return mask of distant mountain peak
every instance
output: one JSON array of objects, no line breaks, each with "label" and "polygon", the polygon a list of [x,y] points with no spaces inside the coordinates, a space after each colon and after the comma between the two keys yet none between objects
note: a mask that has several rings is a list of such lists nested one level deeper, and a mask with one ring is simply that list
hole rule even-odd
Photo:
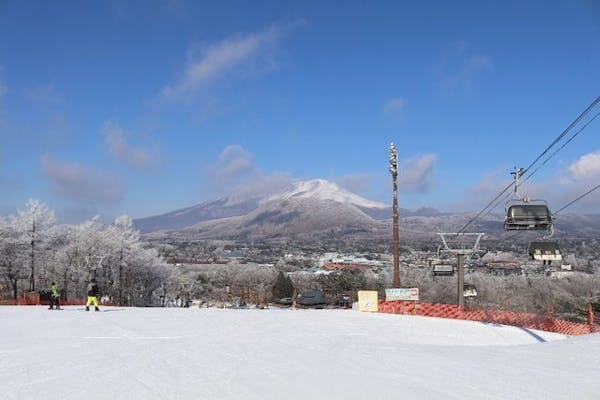
[{"label": "distant mountain peak", "polygon": [[335,183],[322,179],[314,179],[310,180],[297,182],[292,189],[268,197],[265,201],[271,201],[295,199],[302,199],[306,198],[320,200],[329,200],[345,204],[351,204],[359,207],[374,208],[387,208],[387,205],[366,199],[360,196],[342,188]]}]

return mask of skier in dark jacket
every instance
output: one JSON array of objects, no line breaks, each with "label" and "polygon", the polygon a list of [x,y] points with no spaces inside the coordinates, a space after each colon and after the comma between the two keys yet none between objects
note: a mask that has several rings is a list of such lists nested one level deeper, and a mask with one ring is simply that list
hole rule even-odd
[{"label": "skier in dark jacket", "polygon": [[87,294],[86,311],[89,311],[89,306],[93,303],[95,307],[95,311],[100,311],[99,307],[98,306],[98,302],[97,297],[99,293],[99,290],[95,280],[93,279],[89,282]]},{"label": "skier in dark jacket", "polygon": [[54,305],[56,305],[56,309],[60,310],[60,292],[56,283],[52,281],[51,285],[50,302],[49,310],[50,309],[54,309]]}]

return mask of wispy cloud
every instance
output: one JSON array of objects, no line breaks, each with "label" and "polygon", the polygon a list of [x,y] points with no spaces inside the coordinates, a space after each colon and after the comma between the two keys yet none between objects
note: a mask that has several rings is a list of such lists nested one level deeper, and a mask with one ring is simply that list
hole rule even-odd
[{"label": "wispy cloud", "polygon": [[406,101],[400,97],[392,98],[385,102],[383,107],[383,111],[384,115],[389,116],[396,116],[400,114],[404,109],[406,105]]},{"label": "wispy cloud", "polygon": [[55,160],[51,155],[47,154],[41,157],[41,165],[43,173],[50,179],[51,186],[54,191],[61,196],[74,201],[87,201],[97,203],[113,203],[122,199],[124,191],[123,183],[119,178],[108,174],[90,170],[77,163],[60,161]]},{"label": "wispy cloud", "polygon": [[[563,207],[598,184],[600,180],[600,151],[596,151],[584,155],[561,169],[555,175],[543,180],[525,180],[520,186],[516,196],[511,188],[507,195],[500,198],[494,212],[501,213],[506,205],[506,201],[516,198],[525,197],[532,199],[542,199],[546,201],[553,212]],[[495,171],[485,173],[480,181],[468,188],[468,197],[452,205],[456,209],[472,211],[478,211],[491,201],[505,188],[511,183],[506,167]],[[564,212],[596,212],[600,203],[600,191],[597,190],[567,208]]]},{"label": "wispy cloud", "polygon": [[358,174],[348,174],[334,180],[341,187],[354,193],[360,194],[368,192],[373,181],[375,179],[373,175],[364,173],[360,173]]},{"label": "wispy cloud", "polygon": [[108,121],[102,129],[110,154],[122,162],[135,169],[150,171],[155,171],[159,166],[160,162],[160,158],[158,150],[151,150],[141,147],[134,147],[128,143],[126,132],[111,121]]},{"label": "wispy cloud", "polygon": [[248,70],[267,69],[273,69],[272,53],[285,33],[303,23],[296,22],[283,25],[279,24],[273,25],[264,31],[232,37],[203,48],[199,56],[191,56],[181,76],[162,89],[162,98],[172,101],[187,99],[216,81],[229,77],[238,72],[238,78],[248,77]]},{"label": "wispy cloud", "polygon": [[24,90],[24,94],[27,99],[36,104],[42,106],[54,106],[58,105],[62,103],[62,98],[55,88],[53,84],[45,84],[41,85],[37,85],[29,87]]},{"label": "wispy cloud", "polygon": [[425,154],[409,158],[401,163],[401,170],[399,174],[399,183],[405,190],[420,193],[426,193],[430,191],[432,187],[432,181],[433,169],[437,159],[437,154]]},{"label": "wispy cloud", "polygon": [[[600,181],[600,149],[583,155],[569,165],[560,173],[559,178],[546,185],[549,188],[548,192],[551,199],[556,204],[556,208],[565,206],[597,185]],[[565,212],[598,212],[598,204],[600,204],[600,190],[596,190],[567,208]]]},{"label": "wispy cloud", "polygon": [[568,167],[568,170],[571,178],[576,181],[591,179],[600,180],[600,151],[597,151],[586,154],[582,156]]},{"label": "wispy cloud", "polygon": [[211,176],[213,177],[214,181],[224,185],[230,185],[235,184],[235,182],[246,177],[255,175],[258,173],[258,169],[255,164],[253,156],[240,145],[228,145],[219,155],[214,165],[210,168]]},{"label": "wispy cloud", "polygon": [[450,45],[445,51],[436,72],[442,88],[446,90],[457,90],[467,92],[471,91],[475,81],[478,77],[492,68],[492,61],[491,57],[487,55],[469,52],[467,43],[464,41],[459,41]]},{"label": "wispy cloud", "polygon": [[220,153],[216,160],[208,169],[209,178],[219,193],[232,196],[238,198],[250,198],[259,195],[269,194],[289,186],[293,179],[288,174],[282,173],[265,174],[256,164],[253,155],[248,151],[239,145],[229,145]]},{"label": "wispy cloud", "polygon": [[469,197],[470,199],[474,199],[477,204],[493,199],[494,197],[510,183],[510,180],[505,178],[507,175],[506,171],[502,171],[498,170],[493,172],[486,172],[479,182],[477,182],[468,189]]}]

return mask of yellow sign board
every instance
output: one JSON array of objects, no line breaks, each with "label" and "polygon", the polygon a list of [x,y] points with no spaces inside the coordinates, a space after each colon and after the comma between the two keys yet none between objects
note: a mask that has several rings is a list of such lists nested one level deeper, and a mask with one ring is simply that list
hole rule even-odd
[{"label": "yellow sign board", "polygon": [[378,291],[358,291],[358,301],[359,311],[364,312],[378,312]]}]

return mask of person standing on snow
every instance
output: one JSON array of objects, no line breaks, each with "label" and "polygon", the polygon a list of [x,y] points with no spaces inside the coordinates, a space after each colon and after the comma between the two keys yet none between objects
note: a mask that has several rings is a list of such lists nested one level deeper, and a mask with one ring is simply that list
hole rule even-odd
[{"label": "person standing on snow", "polygon": [[60,311],[60,292],[56,283],[52,281],[51,285],[50,304],[49,309],[54,309],[54,305],[56,305],[56,309]]},{"label": "person standing on snow", "polygon": [[98,304],[97,295],[98,297],[99,290],[97,285],[95,279],[92,279],[89,284],[87,294],[86,311],[89,311],[89,306],[93,303],[95,307],[95,311],[100,311]]}]

